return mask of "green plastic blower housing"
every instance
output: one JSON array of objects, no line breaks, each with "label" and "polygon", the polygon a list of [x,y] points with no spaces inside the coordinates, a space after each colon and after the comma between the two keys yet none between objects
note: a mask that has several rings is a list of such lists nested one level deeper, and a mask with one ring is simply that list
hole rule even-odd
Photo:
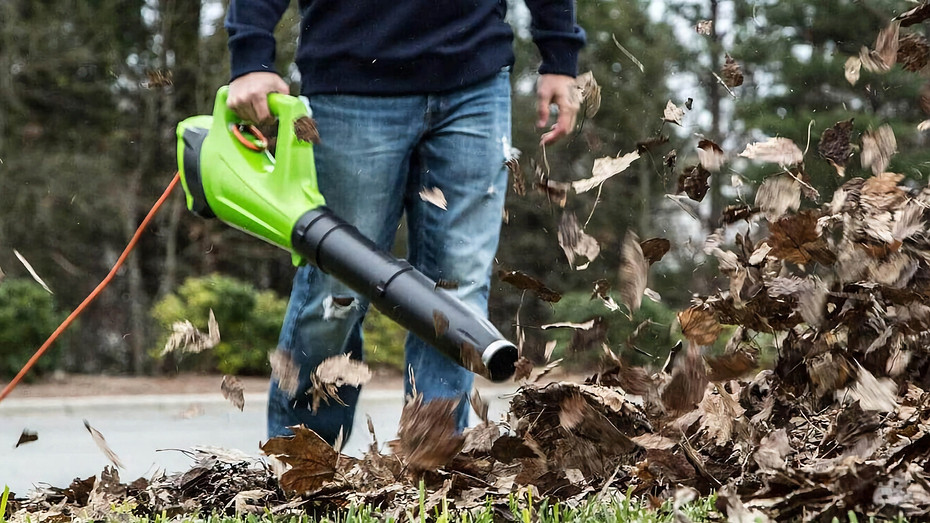
[{"label": "green plastic blower housing", "polygon": [[339,280],[371,302],[377,309],[460,365],[493,381],[504,381],[514,374],[519,351],[488,320],[408,263],[381,250],[353,226],[338,217],[327,208],[317,185],[312,143],[300,139],[295,128],[301,120],[310,117],[308,107],[299,98],[273,93],[268,96],[269,109],[278,119],[276,146],[272,155],[258,131],[244,124],[227,106],[228,87],[224,86],[217,92],[213,114],[190,117],[178,124],[178,164],[188,209],[205,218],[215,218],[290,252],[295,264],[308,262]]}]

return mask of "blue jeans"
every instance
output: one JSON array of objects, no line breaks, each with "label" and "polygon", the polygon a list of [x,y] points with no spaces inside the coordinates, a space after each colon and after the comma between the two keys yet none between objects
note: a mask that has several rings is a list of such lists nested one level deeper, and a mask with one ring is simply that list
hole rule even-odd
[{"label": "blue jeans", "polygon": [[[458,282],[454,294],[486,316],[491,271],[498,244],[507,179],[506,161],[511,137],[510,73],[502,72],[492,78],[460,90],[436,94],[387,97],[344,95],[313,95],[309,101],[322,140],[314,149],[320,190],[334,213],[352,224],[384,250],[390,250],[402,215],[406,213],[408,232],[408,261],[431,279]],[[292,434],[286,427],[303,423],[332,444],[341,432],[349,438],[360,388],[343,386],[338,393],[345,406],[331,400],[312,412],[307,394],[313,370],[322,360],[341,353],[363,360],[362,322],[369,305],[367,300],[313,266],[301,266],[297,272],[278,345],[300,365],[300,384],[296,397],[290,398],[272,379],[268,408],[268,437]],[[416,337],[408,334],[405,346],[405,394],[412,394],[411,371],[418,391],[426,401],[439,398],[461,398],[456,415],[460,431],[467,427],[473,375]],[[421,189],[439,188],[448,202],[445,210],[420,198]]]}]

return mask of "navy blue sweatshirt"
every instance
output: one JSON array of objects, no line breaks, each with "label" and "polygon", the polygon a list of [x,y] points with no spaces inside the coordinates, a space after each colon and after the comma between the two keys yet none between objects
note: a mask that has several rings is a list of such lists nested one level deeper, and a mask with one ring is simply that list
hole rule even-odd
[{"label": "navy blue sweatshirt", "polygon": [[[505,20],[506,0],[299,0],[302,21],[296,61],[302,80],[302,94],[347,93],[374,95],[418,94],[444,91],[480,82],[513,63],[512,30]],[[275,45],[273,31],[291,0],[230,0],[226,20],[233,79],[254,71],[274,71]],[[574,0],[525,0],[532,15],[532,35],[543,59],[538,72],[575,76],[577,72],[577,55],[585,40],[584,31],[575,23]]]}]

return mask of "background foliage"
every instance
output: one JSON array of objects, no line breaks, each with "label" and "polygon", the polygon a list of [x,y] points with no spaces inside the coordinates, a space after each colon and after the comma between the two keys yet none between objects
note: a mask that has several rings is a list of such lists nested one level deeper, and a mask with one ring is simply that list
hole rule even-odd
[{"label": "background foliage", "polygon": [[[646,310],[661,328],[640,341],[637,347],[658,356],[675,339],[669,313],[686,307],[692,294],[725,286],[701,249],[703,238],[716,227],[720,208],[741,199],[752,203],[752,182],[778,170],[735,160],[712,179],[708,198],[701,204],[673,197],[682,166],[697,163],[696,144],[703,136],[718,142],[733,159],[749,141],[782,135],[815,149],[820,131],[853,116],[856,134],[886,122],[895,128],[900,151],[889,168],[924,181],[930,160],[925,135],[913,129],[922,118],[917,101],[924,79],[897,69],[886,75],[865,74],[855,86],[843,80],[843,65],[894,15],[913,6],[905,0],[665,0],[578,0],[578,19],[590,37],[581,59],[581,71],[591,70],[602,89],[602,107],[571,138],[544,151],[539,150],[532,89],[539,58],[529,39],[527,10],[520,1],[511,2],[510,17],[517,33],[514,84],[514,142],[528,189],[527,195],[508,194],[508,216],[498,257],[500,269],[520,269],[566,295],[564,303],[553,307],[494,279],[490,318],[509,336],[518,323],[524,327],[526,355],[539,360],[553,332],[536,328],[546,323],[603,317],[613,351],[636,358],[623,341],[636,320],[586,300],[598,278],[619,286],[620,244],[627,230],[672,239],[673,251],[650,270],[649,286],[662,296],[661,304]],[[174,125],[188,115],[209,113],[216,89],[228,80],[222,1],[96,0],[91,1],[5,0],[0,3],[0,247],[0,267],[11,276],[0,284],[5,297],[21,291],[28,274],[11,251],[19,250],[54,291],[59,308],[71,311],[103,277],[175,170]],[[257,355],[273,347],[293,272],[288,255],[230,228],[188,215],[179,190],[170,200],[119,277],[71,331],[58,360],[44,363],[79,372],[153,372],[174,370],[150,356],[168,323],[186,318],[204,328],[208,307],[213,307],[230,352],[218,351],[216,363],[238,372],[266,372],[266,364]],[[627,153],[658,136],[669,142],[642,150],[642,158],[600,190],[570,197],[564,209],[533,188],[540,175],[563,182],[589,177],[594,158]],[[583,272],[570,268],[555,236],[563,213],[572,213],[599,242],[602,254]],[[397,360],[399,334],[374,315],[365,330],[373,348],[368,361]],[[297,92],[298,78],[291,61],[297,33],[296,1],[279,27],[278,65]],[[812,151],[804,167],[824,195],[843,180]],[[729,93],[715,77],[728,53],[742,66],[746,82]],[[51,333],[50,322],[34,308],[47,307],[37,293],[24,320],[35,333]],[[668,100],[682,107],[692,100],[681,127],[661,121]],[[0,355],[25,350],[20,343],[3,330]],[[697,35],[693,26],[704,19],[714,22],[709,35]],[[679,164],[673,169],[662,162],[673,148]],[[12,296],[0,304],[0,310],[16,311]],[[864,174],[854,160],[846,177]],[[0,366],[0,379],[12,371]]]}]

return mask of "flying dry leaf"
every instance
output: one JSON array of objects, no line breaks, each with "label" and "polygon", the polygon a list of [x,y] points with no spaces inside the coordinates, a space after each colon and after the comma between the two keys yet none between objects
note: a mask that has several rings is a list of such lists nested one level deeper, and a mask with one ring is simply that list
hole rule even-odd
[{"label": "flying dry leaf", "polygon": [[700,164],[696,166],[688,167],[679,175],[677,189],[677,193],[685,192],[691,200],[702,202],[710,186],[708,182],[711,173]]},{"label": "flying dry leaf", "polygon": [[701,139],[697,145],[698,151],[698,157],[701,165],[706,169],[712,173],[718,172],[725,162],[725,156],[723,150],[715,142],[705,139]]},{"label": "flying dry leaf", "polygon": [[576,193],[583,193],[598,186],[608,179],[626,170],[632,163],[640,157],[639,152],[635,151],[624,155],[616,157],[605,157],[596,159],[592,168],[592,177],[585,179],[576,181],[571,184]]},{"label": "flying dry leaf", "polygon": [[638,153],[643,154],[662,145],[669,142],[669,136],[664,134],[658,134],[660,135],[650,137],[636,142],[635,146]]},{"label": "flying dry leaf", "polygon": [[674,414],[682,414],[693,410],[697,404],[701,402],[704,396],[708,381],[706,376],[705,369],[700,356],[701,350],[699,345],[689,344],[687,353],[674,358],[672,363],[671,378],[661,394],[661,401],[667,410]]},{"label": "flying dry leaf", "polygon": [[736,425],[735,421],[744,416],[745,410],[740,404],[737,398],[722,387],[716,386],[707,389],[700,404],[701,418],[701,425],[706,429],[708,437],[714,440],[718,447],[723,446],[731,439]]},{"label": "flying dry leaf", "polygon": [[640,244],[645,260],[651,265],[661,260],[669,251],[671,247],[670,241],[664,238],[652,238],[642,241]]},{"label": "flying dry leaf", "polygon": [[930,19],[930,2],[925,2],[893,18],[892,20],[899,22],[901,27],[908,27],[924,21]]},{"label": "flying dry leaf", "polygon": [[630,439],[643,448],[654,450],[669,450],[678,445],[677,441],[667,437],[652,433],[646,433],[639,436],[632,437]]},{"label": "flying dry leaf", "polygon": [[[930,130],[930,119],[926,120],[924,120],[919,123],[917,127],[918,132],[924,132],[928,130]],[[0,282],[2,282],[2,273],[0,273]]]},{"label": "flying dry leaf", "polygon": [[643,293],[646,289],[649,264],[647,262],[637,234],[629,229],[624,238],[621,248],[621,263],[619,271],[620,286],[619,290],[622,303],[631,314],[639,309],[641,305]]},{"label": "flying dry leaf", "polygon": [[859,81],[862,62],[858,56],[850,56],[846,61],[844,67],[845,78],[851,85],[855,85]]},{"label": "flying dry leaf", "polygon": [[708,375],[708,379],[713,382],[718,382],[727,381],[744,377],[757,370],[757,361],[755,355],[745,350],[737,350],[732,352],[726,353],[721,356],[705,359],[711,371]]},{"label": "flying dry leaf", "polygon": [[800,206],[801,190],[800,185],[793,177],[785,175],[779,175],[765,179],[757,191],[755,198],[755,204],[770,222],[774,222],[781,218],[789,210],[797,211]]},{"label": "flying dry leaf", "polygon": [[558,322],[547,324],[541,325],[540,328],[544,330],[555,328],[566,328],[575,329],[588,330],[592,329],[595,325],[595,321],[596,320],[592,319],[585,322]]},{"label": "flying dry leaf", "polygon": [[730,88],[741,86],[745,80],[740,66],[728,53],[725,58],[725,63],[722,69],[721,74],[722,77],[726,86]]},{"label": "flying dry leaf", "polygon": [[124,466],[118,457],[109,447],[103,435],[91,426],[85,418],[84,423],[85,427],[92,436],[95,443],[98,447],[106,456],[109,461],[117,468],[125,468]]},{"label": "flying dry leaf", "polygon": [[818,145],[818,152],[836,169],[837,173],[841,177],[845,175],[845,171],[846,163],[852,155],[852,146],[850,142],[850,137],[853,126],[853,119],[837,122],[833,127],[824,130]]},{"label": "flying dry leaf", "polygon": [[595,116],[599,109],[601,102],[601,89],[593,75],[593,71],[588,71],[577,76],[575,81],[576,87],[580,90],[581,108],[584,112],[585,117],[590,118]]},{"label": "flying dry leaf", "polygon": [[313,118],[306,116],[302,116],[294,121],[294,128],[295,136],[299,141],[320,144],[320,137],[316,123]]},{"label": "flying dry leaf", "polygon": [[871,168],[873,174],[877,175],[885,172],[891,158],[897,150],[897,143],[892,129],[890,125],[884,124],[876,130],[869,130],[864,133],[862,140],[862,147],[861,160],[863,168]]},{"label": "flying dry leaf", "polygon": [[739,156],[760,161],[776,163],[783,166],[788,166],[798,164],[803,161],[803,153],[800,149],[792,140],[782,137],[775,137],[763,142],[758,142],[747,145],[746,149]]},{"label": "flying dry leaf", "polygon": [[693,344],[700,346],[705,346],[714,344],[722,331],[722,327],[715,318],[712,312],[696,307],[691,307],[678,313],[677,317],[681,326],[683,335]]},{"label": "flying dry leaf", "polygon": [[533,292],[540,299],[551,303],[555,303],[561,300],[562,296],[561,294],[549,288],[541,281],[521,271],[512,271],[501,269],[498,274],[501,281],[509,284],[521,290],[528,290]]},{"label": "flying dry leaf", "polygon": [[925,68],[930,60],[930,44],[924,36],[916,33],[909,33],[900,37],[896,60],[906,71],[915,72],[919,72]]},{"label": "flying dry leaf", "polygon": [[526,358],[521,356],[515,364],[516,371],[513,378],[514,382],[519,382],[530,377],[535,366],[531,361]]},{"label": "flying dry leaf", "polygon": [[682,119],[684,115],[684,110],[678,107],[670,100],[669,100],[663,114],[663,120],[670,123],[674,123],[682,127]]},{"label": "flying dry leaf", "polygon": [[433,317],[434,331],[437,338],[444,336],[448,332],[449,326],[449,319],[442,312],[438,310],[433,310]]},{"label": "flying dry leaf", "polygon": [[873,374],[860,365],[858,369],[857,379],[847,391],[837,391],[837,398],[849,402],[858,401],[861,408],[866,411],[893,412],[897,406],[896,394],[897,386],[894,381],[888,378],[877,379]]},{"label": "flying dry leaf", "polygon": [[560,402],[558,416],[560,426],[564,429],[570,431],[580,424],[585,419],[585,413],[589,408],[587,403],[580,393],[575,392],[567,396]]},{"label": "flying dry leaf", "polygon": [[455,398],[436,399],[426,402],[420,394],[406,402],[402,411],[398,432],[398,439],[390,443],[392,449],[412,469],[421,471],[434,470],[448,463],[463,447],[465,438],[457,430],[455,412],[460,400]]},{"label": "flying dry leaf", "polygon": [[886,71],[893,67],[896,62],[900,39],[900,23],[896,21],[892,21],[891,23],[880,31],[876,39],[875,50],[884,67],[882,68]]},{"label": "flying dry leaf", "polygon": [[39,440],[36,432],[24,428],[14,448],[16,448],[24,444]]},{"label": "flying dry leaf", "polygon": [[755,214],[759,212],[758,208],[749,205],[741,204],[729,205],[722,211],[721,219],[721,223],[726,225],[734,223],[741,220],[748,220]]},{"label": "flying dry leaf", "polygon": [[663,157],[663,164],[670,169],[674,169],[677,163],[677,150],[673,149]]},{"label": "flying dry leaf", "polygon": [[279,348],[269,354],[269,361],[271,369],[271,379],[277,381],[278,389],[286,393],[288,398],[295,398],[299,384],[299,374],[300,368],[299,364],[295,361],[290,352]]},{"label": "flying dry leaf", "polygon": [[619,310],[619,306],[609,294],[611,286],[608,280],[604,279],[601,279],[594,282],[594,290],[592,294],[592,298],[599,298],[604,305],[611,311]]},{"label": "flying dry leaf", "polygon": [[571,183],[565,182],[560,182],[552,180],[547,177],[537,183],[536,187],[548,197],[551,202],[560,207],[564,207],[567,202],[568,192],[572,185]]},{"label": "flying dry leaf", "polygon": [[836,261],[836,255],[829,249],[818,230],[816,213],[812,211],[803,211],[797,214],[786,216],[770,224],[770,236],[766,241],[772,248],[770,255],[789,262],[799,264],[804,264],[814,261],[826,265],[830,265]]},{"label": "flying dry leaf", "polygon": [[295,435],[288,437],[273,437],[259,447],[265,455],[271,456],[291,466],[280,478],[280,485],[285,491],[303,494],[317,491],[328,481],[332,480],[335,476],[338,453],[315,432],[301,425],[288,427]]},{"label": "flying dry leaf", "polygon": [[44,290],[50,294],[54,294],[50,289],[46,283],[42,280],[34,269],[28,261],[15,249],[13,251],[18,260],[22,263],[32,277]]},{"label": "flying dry leaf", "polygon": [[221,391],[224,398],[228,400],[237,408],[241,411],[244,409],[244,386],[238,378],[234,376],[224,375],[221,385]]},{"label": "flying dry leaf", "polygon": [[367,364],[360,360],[352,359],[347,353],[326,358],[314,370],[314,375],[321,384],[331,384],[337,387],[348,386],[359,387],[370,381],[372,374]]},{"label": "flying dry leaf", "polygon": [[[560,221],[558,232],[558,241],[560,246],[565,254],[569,264],[576,270],[584,270],[590,263],[596,259],[600,252],[600,247],[596,239],[583,231],[575,215],[570,212],[564,212]],[[586,261],[582,264],[576,264],[576,260],[580,258]]]},{"label": "flying dry leaf", "polygon": [[209,313],[208,324],[208,332],[204,333],[200,331],[188,320],[174,322],[171,327],[172,332],[161,354],[163,356],[171,352],[188,353],[194,354],[214,348],[220,342],[220,334],[218,325],[212,308]]},{"label": "flying dry leaf", "polygon": [[695,25],[695,30],[698,34],[706,36],[711,36],[713,29],[713,20],[701,20]]},{"label": "flying dry leaf", "polygon": [[419,195],[422,200],[432,204],[441,209],[447,210],[447,201],[442,191],[437,187],[433,187],[421,189]]}]

